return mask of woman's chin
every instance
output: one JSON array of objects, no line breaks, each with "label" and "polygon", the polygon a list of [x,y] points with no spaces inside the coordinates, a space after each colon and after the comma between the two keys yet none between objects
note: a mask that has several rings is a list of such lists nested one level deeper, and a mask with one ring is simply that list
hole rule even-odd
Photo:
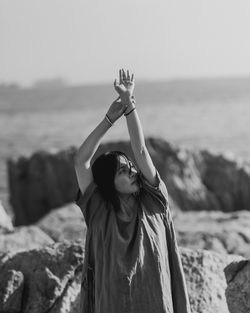
[{"label": "woman's chin", "polygon": [[134,191],[132,192],[138,192],[139,190],[139,184],[136,182],[135,182],[132,184],[133,188]]}]

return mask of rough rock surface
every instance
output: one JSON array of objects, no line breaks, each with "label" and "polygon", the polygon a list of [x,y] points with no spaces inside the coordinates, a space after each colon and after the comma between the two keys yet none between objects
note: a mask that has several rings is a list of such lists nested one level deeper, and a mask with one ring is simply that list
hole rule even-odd
[{"label": "rough rock surface", "polygon": [[[250,165],[224,155],[217,155],[207,151],[199,151],[193,152],[173,146],[161,139],[148,138],[146,143],[155,165],[166,184],[169,192],[171,202],[174,203],[175,208],[184,211],[217,210],[226,211],[249,210],[250,196]],[[8,160],[8,172],[10,192],[10,201],[15,213],[15,225],[29,224],[37,221],[52,209],[74,201],[78,188],[73,164],[73,160],[76,148],[71,149],[52,154],[45,152],[38,152],[29,158],[21,158],[17,160]],[[100,146],[95,156],[109,150],[120,150],[132,156],[130,142],[109,143]]]},{"label": "rough rock surface", "polygon": [[10,195],[10,199],[9,200],[15,215],[15,225],[21,225],[32,224],[47,213],[52,209],[72,201],[75,197],[77,188],[77,184],[75,174],[73,163],[73,156],[76,150],[72,148],[55,154],[42,151],[38,151],[29,158],[20,157],[17,161],[9,159],[8,162],[8,176]]},{"label": "rough rock surface", "polygon": [[230,211],[245,210],[250,210],[250,165],[240,159],[228,154],[220,154],[220,155],[207,151],[200,151],[194,158],[202,180],[207,189],[214,194],[219,203],[220,210],[230,212]]},{"label": "rough rock surface", "polygon": [[[147,147],[155,165],[167,186],[170,197],[178,208],[182,211],[197,210],[216,210],[225,211],[250,210],[249,204],[250,196],[250,164],[230,155],[224,154],[218,154],[204,150],[191,151],[183,148],[174,146],[162,139],[148,138],[146,142]],[[128,142],[119,142],[117,143],[108,143],[104,145],[97,151],[97,155],[103,152],[117,149],[123,151],[132,157],[130,145]]]},{"label": "rough rock surface", "polygon": [[0,234],[2,234],[8,232],[13,231],[13,225],[10,216],[9,216],[4,208],[3,204],[2,203],[0,199]]},{"label": "rough rock surface", "polygon": [[[3,286],[9,286],[14,285],[17,287],[12,288],[13,292],[7,292],[7,287],[3,290],[0,296],[1,313],[10,313],[3,305],[7,298],[11,299],[11,304],[12,312],[35,313],[76,313],[79,306],[79,298],[81,275],[83,260],[83,251],[82,244],[77,242],[73,243],[66,241],[65,242],[54,244],[47,247],[26,252],[7,254],[0,256],[0,282],[5,282]],[[238,256],[227,256],[208,251],[196,250],[182,248],[180,249],[192,310],[193,313],[229,313],[225,296],[226,282],[225,276],[223,270],[229,263],[241,260],[242,258]],[[18,275],[14,273],[18,273],[19,277],[18,284],[13,284],[14,279]],[[20,303],[20,294],[23,300]]]},{"label": "rough rock surface", "polygon": [[[21,311],[20,304],[18,301],[20,294],[15,294],[12,303],[17,303],[16,307],[13,306],[13,312],[32,313],[42,313],[46,312],[61,313],[71,313],[80,290],[81,273],[83,260],[83,250],[81,244],[75,243],[65,242],[49,246],[45,248],[14,254],[7,254],[0,256],[0,282],[5,278],[10,271],[17,271],[22,274],[24,278],[24,282],[22,294]],[[2,310],[1,313],[10,313],[6,310]],[[1,297],[0,304],[3,300]]]},{"label": "rough rock surface", "polygon": [[[163,180],[167,186],[171,202],[175,205],[175,209],[183,211],[190,210],[212,210],[210,209],[218,210],[220,209],[218,201],[210,191],[203,184],[197,167],[193,155],[190,151],[176,147],[161,139],[156,139],[150,138],[146,140],[146,144],[153,161]],[[108,143],[105,145],[101,146],[96,155],[111,150],[119,150],[123,151],[133,159],[133,154],[132,154],[129,142],[121,142],[117,143]]]},{"label": "rough rock surface", "polygon": [[226,295],[227,299],[228,306],[230,310],[230,313],[250,313],[250,260],[243,260],[236,262],[238,261],[233,262],[227,266],[224,270],[227,281]]},{"label": "rough rock surface", "polygon": [[18,312],[16,313],[21,312],[22,302],[22,297],[24,282],[24,278],[22,272],[13,270],[9,270],[3,275],[0,274],[1,278],[0,283],[0,312],[13,312],[11,313]]},{"label": "rough rock surface", "polygon": [[69,204],[57,209],[52,211],[40,220],[36,225],[52,238],[56,241],[71,240],[78,240],[78,239],[82,240],[84,245],[86,234],[86,230],[87,230],[83,215],[80,209],[77,205],[73,203],[74,204]]},{"label": "rough rock surface", "polygon": [[180,251],[185,274],[191,307],[193,313],[229,313],[225,295],[225,290],[227,286],[225,276],[223,270],[229,263],[242,259],[242,258],[236,255],[222,255],[210,251],[200,250],[194,250],[183,248]]},{"label": "rough rock surface", "polygon": [[[219,211],[201,211],[177,212],[173,211],[173,215],[174,223],[177,235],[177,239],[180,246],[196,249],[201,249],[212,250],[219,253],[226,254],[237,254],[249,258],[250,256],[250,211],[240,211],[227,213]],[[56,241],[61,241],[65,239],[70,240],[75,240],[82,239],[84,243],[87,228],[82,214],[79,207],[74,204],[68,204],[51,212],[35,225],[40,228],[47,234]]]},{"label": "rough rock surface", "polygon": [[201,249],[212,250],[219,253],[230,254],[237,254],[250,259],[250,211],[240,211],[228,213],[217,211],[209,211],[191,212],[179,213],[174,216],[174,222],[177,233],[177,238],[179,245],[195,249],[199,248]]},{"label": "rough rock surface", "polygon": [[30,250],[35,248],[39,248],[46,245],[54,243],[54,240],[44,232],[38,227],[34,226],[24,226],[22,227],[17,227],[11,232],[0,235],[0,252],[17,252]]}]

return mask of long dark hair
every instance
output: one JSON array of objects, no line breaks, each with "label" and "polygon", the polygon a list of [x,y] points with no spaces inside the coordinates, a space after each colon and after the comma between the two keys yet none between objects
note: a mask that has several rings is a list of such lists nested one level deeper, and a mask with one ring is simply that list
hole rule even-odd
[{"label": "long dark hair", "polygon": [[120,202],[117,190],[115,189],[114,180],[116,172],[120,164],[120,156],[124,157],[128,162],[132,162],[134,164],[128,156],[124,153],[120,151],[111,151],[102,154],[95,160],[91,167],[92,172],[94,181],[98,187],[100,193],[104,199],[108,202],[112,204],[112,208],[117,212],[120,208]]}]

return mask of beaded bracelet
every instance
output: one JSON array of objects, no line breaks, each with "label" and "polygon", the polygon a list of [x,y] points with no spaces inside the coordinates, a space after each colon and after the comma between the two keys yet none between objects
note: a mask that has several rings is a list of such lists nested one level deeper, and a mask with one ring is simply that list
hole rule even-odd
[{"label": "beaded bracelet", "polygon": [[136,107],[134,107],[134,108],[130,110],[127,114],[124,114],[125,117],[126,115],[126,117],[136,109]]},{"label": "beaded bracelet", "polygon": [[107,114],[106,113],[105,117],[108,122],[110,125],[111,126],[113,126],[113,124]]}]

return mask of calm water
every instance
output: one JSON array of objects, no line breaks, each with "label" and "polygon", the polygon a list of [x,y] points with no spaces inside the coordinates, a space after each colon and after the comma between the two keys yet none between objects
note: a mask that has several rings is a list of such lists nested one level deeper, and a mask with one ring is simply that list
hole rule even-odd
[{"label": "calm water", "polygon": [[[241,97],[229,96],[224,90],[224,97],[219,93],[217,99],[214,93],[212,97],[202,93],[188,96],[178,94],[178,102],[173,95],[164,102],[164,94],[154,102],[154,97],[146,101],[144,96],[142,102],[137,96],[137,106],[143,127],[145,136],[163,137],[167,141],[192,148],[202,148],[213,149],[221,152],[230,151],[236,155],[250,161],[250,96],[245,94]],[[6,204],[8,193],[7,186],[6,167],[5,163],[8,157],[17,157],[21,155],[29,155],[39,149],[54,150],[66,148],[72,145],[79,146],[86,137],[103,117],[109,105],[77,105],[69,107],[67,102],[55,109],[49,107],[47,98],[47,109],[25,109],[11,110],[11,115],[8,110],[0,115],[0,140],[1,144],[0,155],[0,197]],[[128,132],[126,126],[125,119],[121,119],[115,125],[105,136],[104,141],[128,139]],[[104,97],[103,103],[111,103]]]}]

